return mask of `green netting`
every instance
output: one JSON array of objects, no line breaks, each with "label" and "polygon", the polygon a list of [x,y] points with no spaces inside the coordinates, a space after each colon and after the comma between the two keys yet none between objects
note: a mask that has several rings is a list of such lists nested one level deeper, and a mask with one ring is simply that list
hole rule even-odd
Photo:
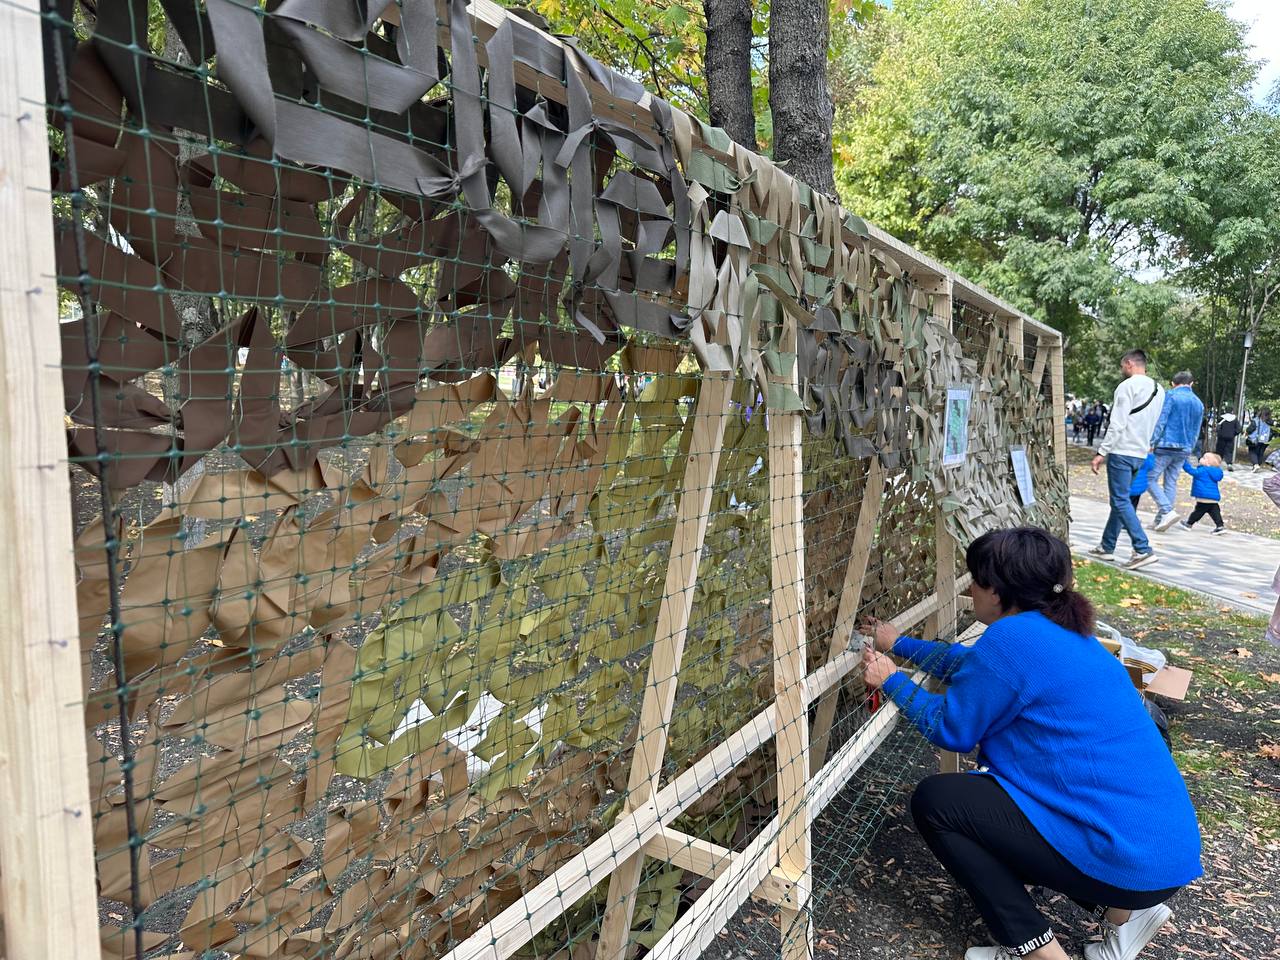
[{"label": "green netting", "polygon": [[[1048,368],[1008,324],[938,292],[937,278],[904,268],[862,222],[565,43],[546,35],[529,15],[425,3],[53,0],[44,15],[48,118],[91,790],[105,956],[380,958],[606,956],[608,949],[695,955],[747,898],[733,871],[776,863],[773,841],[845,787],[836,829],[824,830],[813,901],[782,921],[792,939],[824,909],[826,884],[871,841],[890,785],[923,741],[896,736],[875,752],[882,725],[844,652],[856,616],[896,617],[928,600],[955,569],[936,544],[1018,521],[1065,526],[1065,482],[1054,460],[1055,420]],[[770,728],[783,593],[798,595],[803,670],[844,663],[797,716],[828,768],[780,802],[780,773],[801,730]],[[959,385],[971,395],[964,462],[943,469],[945,395]],[[1019,500],[1009,447],[1026,447],[1038,503]],[[801,489],[787,492],[788,424],[801,421]],[[779,528],[788,496],[803,529]],[[933,612],[933,628],[950,639],[958,626]]]}]

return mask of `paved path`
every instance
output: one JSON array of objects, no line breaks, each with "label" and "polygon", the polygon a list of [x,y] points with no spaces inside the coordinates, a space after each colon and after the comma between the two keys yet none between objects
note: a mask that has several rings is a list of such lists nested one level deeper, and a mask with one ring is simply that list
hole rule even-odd
[{"label": "paved path", "polygon": [[[1280,541],[1231,531],[1217,536],[1209,534],[1211,523],[1206,517],[1190,532],[1177,527],[1161,534],[1152,530],[1154,513],[1142,509],[1140,516],[1160,561],[1135,572],[1160,582],[1201,592],[1248,611],[1270,616],[1278,596],[1272,589],[1272,580],[1280,564]],[[1071,496],[1071,544],[1081,553],[1098,543],[1108,515],[1107,505],[1085,497]],[[1118,562],[1127,560],[1130,550],[1127,535],[1122,532],[1117,550]]]}]

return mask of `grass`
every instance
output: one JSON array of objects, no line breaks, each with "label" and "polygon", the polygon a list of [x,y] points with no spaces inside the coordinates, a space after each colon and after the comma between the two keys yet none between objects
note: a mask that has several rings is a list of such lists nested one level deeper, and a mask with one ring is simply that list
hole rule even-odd
[{"label": "grass", "polygon": [[1074,564],[1078,587],[1094,604],[1099,618],[1146,645],[1164,650],[1174,664],[1190,668],[1195,676],[1187,700],[1169,711],[1175,760],[1192,790],[1205,837],[1240,838],[1251,844],[1275,844],[1280,838],[1280,764],[1261,755],[1261,745],[1280,738],[1280,652],[1266,646],[1260,638],[1266,621],[1192,592],[1156,583],[1107,565],[1080,559]]}]

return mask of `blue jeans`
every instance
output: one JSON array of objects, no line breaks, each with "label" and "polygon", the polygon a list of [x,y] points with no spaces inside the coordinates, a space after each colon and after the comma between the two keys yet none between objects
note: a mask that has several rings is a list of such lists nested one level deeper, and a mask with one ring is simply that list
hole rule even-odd
[{"label": "blue jeans", "polygon": [[1149,491],[1156,504],[1160,514],[1174,513],[1176,506],[1177,486],[1184,462],[1188,459],[1188,452],[1173,448],[1157,448],[1155,452],[1155,465],[1149,475]]},{"label": "blue jeans", "polygon": [[1107,455],[1106,464],[1110,509],[1108,520],[1104,529],[1100,545],[1107,552],[1114,551],[1122,527],[1129,535],[1135,553],[1144,554],[1152,550],[1129,496],[1129,491],[1136,475],[1146,459],[1113,454]]}]

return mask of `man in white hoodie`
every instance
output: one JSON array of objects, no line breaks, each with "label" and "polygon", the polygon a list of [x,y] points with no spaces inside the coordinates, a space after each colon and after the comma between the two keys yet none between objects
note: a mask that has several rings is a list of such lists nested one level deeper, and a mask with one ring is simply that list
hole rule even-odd
[{"label": "man in white hoodie", "polygon": [[1147,358],[1143,350],[1132,350],[1122,357],[1121,368],[1125,378],[1114,392],[1110,427],[1092,463],[1095,475],[1106,461],[1110,512],[1099,546],[1090,550],[1089,555],[1095,559],[1115,560],[1114,552],[1121,528],[1128,532],[1134,551],[1124,567],[1134,570],[1158,561],[1129,497],[1130,486],[1151,450],[1152,436],[1163,406],[1163,388],[1146,374]]}]

